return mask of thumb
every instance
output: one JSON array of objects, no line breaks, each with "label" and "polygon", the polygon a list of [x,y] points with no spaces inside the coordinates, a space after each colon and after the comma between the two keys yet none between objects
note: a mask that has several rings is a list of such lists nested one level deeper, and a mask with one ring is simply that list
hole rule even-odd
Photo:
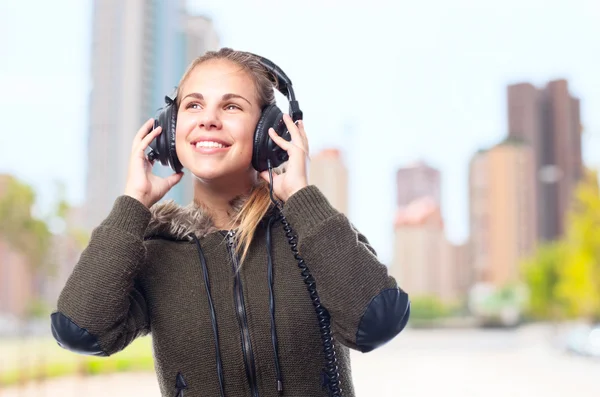
[{"label": "thumb", "polygon": [[171,175],[166,178],[166,182],[168,185],[169,189],[179,182],[182,178],[184,174],[183,172],[179,172],[181,173],[176,173]]}]

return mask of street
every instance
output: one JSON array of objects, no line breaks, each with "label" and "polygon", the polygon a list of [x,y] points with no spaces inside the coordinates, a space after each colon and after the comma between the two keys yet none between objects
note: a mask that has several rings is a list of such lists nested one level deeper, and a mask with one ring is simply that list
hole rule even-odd
[{"label": "street", "polygon": [[[521,328],[515,331],[470,329],[464,330],[406,330],[392,342],[376,351],[366,354],[353,352],[353,374],[357,396],[448,397],[595,397],[600,396],[600,383],[597,378],[600,371],[600,362],[559,352],[550,345],[551,328],[545,326],[534,325]],[[74,396],[98,397],[102,396],[121,397],[129,396],[160,397],[154,375],[150,373],[136,374],[122,374],[98,377],[58,379],[19,391],[13,389],[0,391],[1,397],[69,397]]]}]

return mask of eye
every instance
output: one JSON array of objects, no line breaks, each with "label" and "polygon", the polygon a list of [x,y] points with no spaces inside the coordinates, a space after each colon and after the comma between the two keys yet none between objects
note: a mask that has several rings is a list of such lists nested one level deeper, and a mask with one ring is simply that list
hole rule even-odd
[{"label": "eye", "polygon": [[201,105],[199,103],[195,102],[191,102],[186,105],[186,109],[193,109],[197,110],[201,109]]},{"label": "eye", "polygon": [[234,104],[229,104],[225,106],[225,109],[229,111],[241,110],[241,109],[238,105]]}]

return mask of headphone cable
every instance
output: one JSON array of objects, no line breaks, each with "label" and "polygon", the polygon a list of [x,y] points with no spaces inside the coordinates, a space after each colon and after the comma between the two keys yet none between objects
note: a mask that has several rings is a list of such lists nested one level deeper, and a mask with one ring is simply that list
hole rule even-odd
[{"label": "headphone cable", "polygon": [[270,158],[267,162],[269,174],[269,191],[271,200],[278,210],[289,244],[300,269],[303,280],[307,287],[309,294],[317,315],[325,359],[325,367],[322,373],[322,382],[323,386],[329,388],[329,397],[342,397],[342,390],[340,386],[339,374],[331,326],[331,320],[329,312],[322,305],[316,287],[316,283],[307,266],[303,258],[299,255],[297,238],[283,213],[283,207],[280,201],[275,199],[273,191],[273,169]]}]

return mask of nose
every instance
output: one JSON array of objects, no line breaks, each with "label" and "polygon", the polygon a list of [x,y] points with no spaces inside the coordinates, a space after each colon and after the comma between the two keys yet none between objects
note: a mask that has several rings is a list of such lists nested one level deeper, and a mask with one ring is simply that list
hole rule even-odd
[{"label": "nose", "polygon": [[202,111],[197,121],[199,127],[208,130],[221,129],[222,125],[219,115],[217,110],[207,106]]}]

